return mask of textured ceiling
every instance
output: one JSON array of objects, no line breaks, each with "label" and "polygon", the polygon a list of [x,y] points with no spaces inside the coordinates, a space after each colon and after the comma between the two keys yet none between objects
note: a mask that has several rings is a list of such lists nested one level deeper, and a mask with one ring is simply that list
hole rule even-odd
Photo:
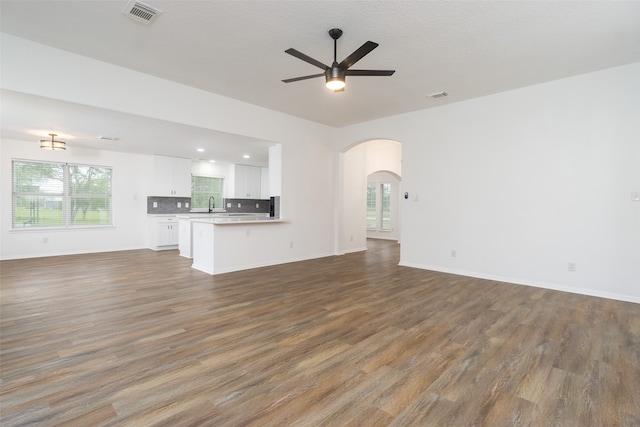
[{"label": "textured ceiling", "polygon": [[[640,61],[640,1],[634,1],[301,1],[209,1],[147,0],[143,2],[163,11],[152,24],[143,24],[130,19],[121,12],[128,1],[4,1],[0,2],[3,32],[317,122],[338,127],[415,110],[423,109],[633,62]],[[329,65],[333,58],[333,43],[326,32],[335,26],[345,31],[338,43],[338,62],[369,39],[381,45],[352,67],[363,69],[396,69],[392,77],[348,77],[346,91],[337,94],[326,89],[322,77],[286,84],[281,79],[319,73],[319,69],[283,52],[292,47]],[[448,97],[435,100],[425,95],[442,91],[448,92]]]}]

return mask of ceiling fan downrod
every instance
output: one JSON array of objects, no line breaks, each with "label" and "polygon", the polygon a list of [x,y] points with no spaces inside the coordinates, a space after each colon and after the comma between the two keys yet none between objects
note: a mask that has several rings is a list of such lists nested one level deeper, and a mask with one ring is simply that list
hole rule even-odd
[{"label": "ceiling fan downrod", "polygon": [[337,60],[337,40],[341,37],[342,33],[343,33],[341,29],[335,28],[330,30],[329,29],[329,34],[334,41],[334,60],[332,66],[332,68],[337,66],[338,65]]}]

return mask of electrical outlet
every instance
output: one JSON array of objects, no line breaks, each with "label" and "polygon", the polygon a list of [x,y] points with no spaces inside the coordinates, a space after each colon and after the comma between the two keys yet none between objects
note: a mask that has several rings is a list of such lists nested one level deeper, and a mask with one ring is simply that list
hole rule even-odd
[{"label": "electrical outlet", "polygon": [[259,208],[260,207],[259,203],[256,203],[256,208]]},{"label": "electrical outlet", "polygon": [[187,201],[185,204],[186,209],[187,208],[189,208],[189,204]]},{"label": "electrical outlet", "polygon": [[250,229],[246,229],[246,236],[249,237],[250,235]]},{"label": "electrical outlet", "polygon": [[457,257],[457,251],[455,250],[451,250],[451,257],[455,257],[453,258]]},{"label": "electrical outlet", "polygon": [[238,203],[237,206],[239,208],[241,208],[241,203]]},{"label": "electrical outlet", "polygon": [[227,208],[231,208],[231,203],[227,203]]},{"label": "electrical outlet", "polygon": [[293,248],[293,243],[291,240],[290,244],[290,248]]},{"label": "electrical outlet", "polygon": [[153,204],[153,208],[157,208],[158,207],[158,203],[154,201]]},{"label": "electrical outlet", "polygon": [[44,244],[48,243],[48,237],[43,237],[43,243],[46,243]]},{"label": "electrical outlet", "polygon": [[568,271],[571,272],[576,272],[576,263],[570,262],[568,264]]},{"label": "electrical outlet", "polygon": [[181,202],[177,202],[177,208],[181,208],[182,207],[182,203]]}]

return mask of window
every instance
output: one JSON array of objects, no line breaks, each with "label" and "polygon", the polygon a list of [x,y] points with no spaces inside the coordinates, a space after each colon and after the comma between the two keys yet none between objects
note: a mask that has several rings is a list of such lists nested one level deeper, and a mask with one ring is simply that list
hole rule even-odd
[{"label": "window", "polygon": [[391,187],[391,183],[381,183],[380,186],[381,198],[380,196],[381,224],[380,229],[384,231],[391,231],[390,216],[390,205]]},{"label": "window", "polygon": [[223,208],[223,178],[192,175],[191,205],[193,209],[208,209],[210,196],[214,196],[214,206],[218,208]]},{"label": "window", "polygon": [[391,203],[391,183],[369,183],[367,186],[367,229],[372,230],[391,231],[391,211],[390,207]]},{"label": "window", "polygon": [[62,228],[104,226],[112,225],[112,169],[108,167],[72,164],[13,160],[12,228],[39,227]]},{"label": "window", "polygon": [[376,184],[367,184],[367,229],[375,230],[377,227],[377,216],[376,212],[377,188]]}]

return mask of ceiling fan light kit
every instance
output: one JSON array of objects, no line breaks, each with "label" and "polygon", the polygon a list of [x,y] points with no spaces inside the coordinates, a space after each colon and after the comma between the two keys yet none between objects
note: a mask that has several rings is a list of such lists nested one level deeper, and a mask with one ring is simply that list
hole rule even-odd
[{"label": "ceiling fan light kit", "polygon": [[325,71],[326,83],[326,87],[337,92],[345,87],[345,71],[337,67],[333,67]]},{"label": "ceiling fan light kit", "polygon": [[327,66],[319,61],[304,54],[293,48],[285,50],[285,52],[308,63],[324,70],[324,73],[310,75],[282,80],[284,83],[288,83],[318,77],[325,76],[326,83],[326,87],[337,92],[344,91],[346,76],[350,75],[355,76],[391,76],[396,70],[352,70],[349,68],[378,46],[376,42],[368,41],[341,62],[337,63],[337,40],[342,36],[342,30],[335,28],[329,30],[329,34],[334,41],[334,60],[331,67]]}]

